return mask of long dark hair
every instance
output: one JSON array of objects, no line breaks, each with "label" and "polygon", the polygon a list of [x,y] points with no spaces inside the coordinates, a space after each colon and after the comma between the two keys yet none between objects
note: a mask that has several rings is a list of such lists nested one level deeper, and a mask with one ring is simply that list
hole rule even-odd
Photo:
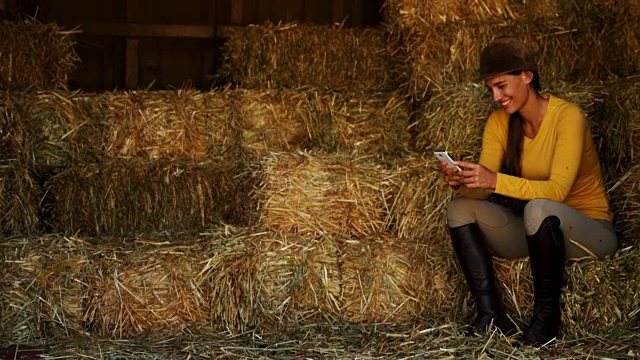
[{"label": "long dark hair", "polygon": [[[524,131],[523,120],[519,112],[516,112],[510,115],[509,122],[507,144],[506,154],[503,163],[503,172],[506,174],[520,177],[522,175],[521,158],[522,150],[524,139]],[[537,72],[533,72],[532,85],[537,94],[539,94],[541,90],[540,78]],[[523,71],[516,71],[508,74],[512,75],[520,75]]]}]

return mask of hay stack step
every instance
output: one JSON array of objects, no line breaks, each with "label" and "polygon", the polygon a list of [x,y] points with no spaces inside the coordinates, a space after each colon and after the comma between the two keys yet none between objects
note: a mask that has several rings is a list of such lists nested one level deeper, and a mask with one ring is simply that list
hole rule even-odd
[{"label": "hay stack step", "polygon": [[[463,324],[473,317],[464,282],[452,251],[414,242],[400,240],[387,233],[364,240],[330,237],[304,237],[228,227],[215,229],[197,236],[182,234],[147,234],[125,239],[68,237],[58,235],[7,240],[0,243],[0,334],[4,342],[32,343],[52,338],[72,338],[79,335],[127,339],[142,335],[173,335],[198,330],[268,333],[313,324],[401,324],[422,323],[434,327],[454,321]],[[590,334],[607,334],[614,328],[631,329],[637,325],[640,255],[639,248],[624,248],[611,259],[570,262],[567,267],[568,284],[563,295],[563,333],[575,337]],[[498,260],[496,269],[507,310],[517,323],[524,327],[532,311],[530,271],[526,260],[510,261]]]}]

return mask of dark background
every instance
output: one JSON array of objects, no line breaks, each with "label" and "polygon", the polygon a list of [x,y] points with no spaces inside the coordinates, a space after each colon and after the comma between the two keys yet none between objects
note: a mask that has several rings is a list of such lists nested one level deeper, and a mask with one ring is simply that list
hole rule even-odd
[{"label": "dark background", "polygon": [[69,82],[70,88],[92,91],[127,89],[164,89],[188,85],[200,89],[207,89],[214,85],[212,78],[221,61],[221,50],[231,28],[266,22],[293,22],[309,24],[323,24],[342,23],[347,27],[370,27],[379,24],[383,0],[178,0],[0,0],[0,7],[3,17],[10,20],[33,18],[41,22],[55,22],[65,30],[78,29],[83,32],[75,35],[76,49],[81,61]]}]

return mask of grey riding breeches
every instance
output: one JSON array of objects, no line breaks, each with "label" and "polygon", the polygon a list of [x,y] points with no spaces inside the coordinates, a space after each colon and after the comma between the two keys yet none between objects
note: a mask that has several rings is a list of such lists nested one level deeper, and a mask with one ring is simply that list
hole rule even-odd
[{"label": "grey riding breeches", "polygon": [[485,238],[487,246],[495,255],[509,259],[523,258],[528,256],[528,250],[526,236],[535,234],[546,217],[555,216],[560,219],[560,226],[564,235],[566,255],[567,259],[572,259],[590,257],[601,258],[615,253],[618,248],[618,241],[613,226],[609,221],[592,219],[573,208],[561,203],[544,199],[535,199],[528,202],[524,209],[524,217],[519,217],[506,207],[484,200],[460,197],[453,200],[447,208],[448,226],[453,228],[473,223],[477,223]]}]

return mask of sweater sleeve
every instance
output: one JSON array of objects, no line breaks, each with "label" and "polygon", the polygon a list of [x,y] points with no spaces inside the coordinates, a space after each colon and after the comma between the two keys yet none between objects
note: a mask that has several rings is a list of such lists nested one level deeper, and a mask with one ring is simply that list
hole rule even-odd
[{"label": "sweater sleeve", "polygon": [[[508,118],[503,111],[497,110],[490,115],[485,126],[482,143],[482,148],[479,160],[480,164],[495,172],[499,172],[500,170],[504,155],[506,151],[506,139],[508,128]],[[470,189],[463,186],[457,191],[463,196],[476,199],[487,199],[494,191],[486,189]]]},{"label": "sweater sleeve", "polygon": [[585,117],[577,106],[567,106],[561,109],[551,125],[555,126],[555,130],[548,133],[556,138],[548,142],[553,148],[550,173],[548,179],[532,180],[498,173],[495,193],[523,200],[542,198],[560,202],[565,200],[575,180],[578,173],[582,156],[587,125]]}]

